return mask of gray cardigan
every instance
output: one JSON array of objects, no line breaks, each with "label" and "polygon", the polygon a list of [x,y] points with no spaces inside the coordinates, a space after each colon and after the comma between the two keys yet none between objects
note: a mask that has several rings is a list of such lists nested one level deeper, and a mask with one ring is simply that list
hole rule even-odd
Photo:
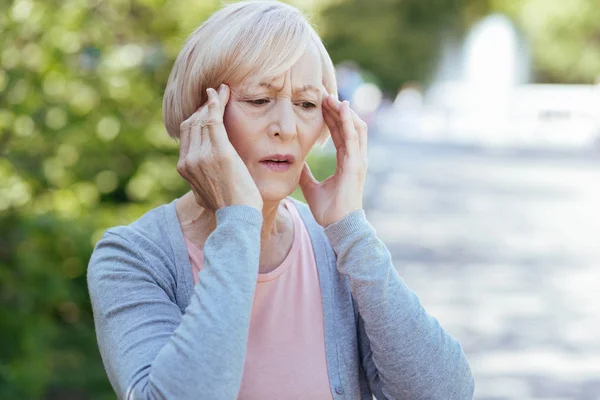
[{"label": "gray cardigan", "polygon": [[[217,211],[217,225],[204,245],[204,267],[195,286],[186,246],[173,201],[150,211],[132,224],[109,229],[97,244],[90,261],[87,276],[100,352],[110,381],[120,399],[236,399],[240,387],[245,358],[251,311],[258,270],[262,214],[250,206],[230,206]],[[459,343],[425,312],[417,297],[405,284],[392,264],[390,254],[366,219],[363,210],[356,211],[324,229],[317,224],[307,206],[296,201],[296,205],[309,232],[314,250],[322,294],[328,378],[334,399],[405,399],[472,399],[474,382],[468,362]]]}]

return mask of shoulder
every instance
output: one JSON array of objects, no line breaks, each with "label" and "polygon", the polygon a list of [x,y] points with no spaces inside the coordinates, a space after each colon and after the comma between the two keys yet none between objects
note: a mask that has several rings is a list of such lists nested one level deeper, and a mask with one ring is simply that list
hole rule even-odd
[{"label": "shoulder", "polygon": [[135,221],[127,225],[116,226],[108,229],[95,246],[88,267],[88,284],[103,278],[135,279],[137,277],[146,278],[151,277],[153,281],[159,282],[167,286],[174,282],[176,273],[175,268],[175,255],[173,247],[174,240],[173,236],[176,232],[174,224],[178,224],[175,212],[168,208],[174,205],[172,203],[159,206],[147,212]]},{"label": "shoulder", "polygon": [[[126,225],[116,226],[108,229],[105,235],[110,234],[119,236],[126,240],[136,244],[142,245],[146,242],[151,242],[159,246],[163,244],[168,238],[173,223],[178,223],[173,210],[169,209],[175,205],[171,203],[161,205],[148,211],[132,223]],[[173,215],[170,215],[170,211],[173,211]],[[175,221],[172,220],[175,216]]]},{"label": "shoulder", "polygon": [[101,240],[96,246],[95,252],[98,248],[100,243],[107,240],[128,245],[135,249],[143,259],[144,254],[160,249],[164,249],[169,247],[170,227],[173,221],[168,216],[168,209],[170,205],[162,205],[150,210],[130,224],[112,227],[107,230]]}]

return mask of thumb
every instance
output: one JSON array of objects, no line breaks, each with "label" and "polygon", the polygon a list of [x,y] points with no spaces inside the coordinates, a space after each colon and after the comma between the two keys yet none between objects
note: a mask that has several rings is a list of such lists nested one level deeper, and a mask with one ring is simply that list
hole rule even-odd
[{"label": "thumb", "polygon": [[309,198],[319,183],[314,177],[311,172],[310,168],[306,162],[304,162],[303,168],[301,172],[299,183],[301,189],[306,199],[309,200]]}]

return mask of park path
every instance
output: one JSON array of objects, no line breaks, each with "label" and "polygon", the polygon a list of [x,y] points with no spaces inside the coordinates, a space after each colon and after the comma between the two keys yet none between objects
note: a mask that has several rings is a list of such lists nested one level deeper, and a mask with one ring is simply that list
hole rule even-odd
[{"label": "park path", "polygon": [[600,153],[597,158],[481,151],[449,146],[417,145],[375,136],[370,139],[369,172],[365,194],[365,208],[369,219],[392,254],[396,267],[409,286],[418,294],[427,310],[438,319],[447,330],[461,341],[469,359],[476,379],[475,399],[486,400],[570,399],[585,400],[600,399]]}]

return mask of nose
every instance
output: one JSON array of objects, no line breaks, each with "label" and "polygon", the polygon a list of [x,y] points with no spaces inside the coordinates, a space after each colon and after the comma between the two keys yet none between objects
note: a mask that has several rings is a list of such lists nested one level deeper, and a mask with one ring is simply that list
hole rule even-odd
[{"label": "nose", "polygon": [[293,108],[294,106],[290,99],[280,99],[277,103],[277,107],[275,107],[275,120],[273,125],[272,123],[271,132],[272,136],[277,136],[284,141],[288,141],[297,135],[296,116]]}]

